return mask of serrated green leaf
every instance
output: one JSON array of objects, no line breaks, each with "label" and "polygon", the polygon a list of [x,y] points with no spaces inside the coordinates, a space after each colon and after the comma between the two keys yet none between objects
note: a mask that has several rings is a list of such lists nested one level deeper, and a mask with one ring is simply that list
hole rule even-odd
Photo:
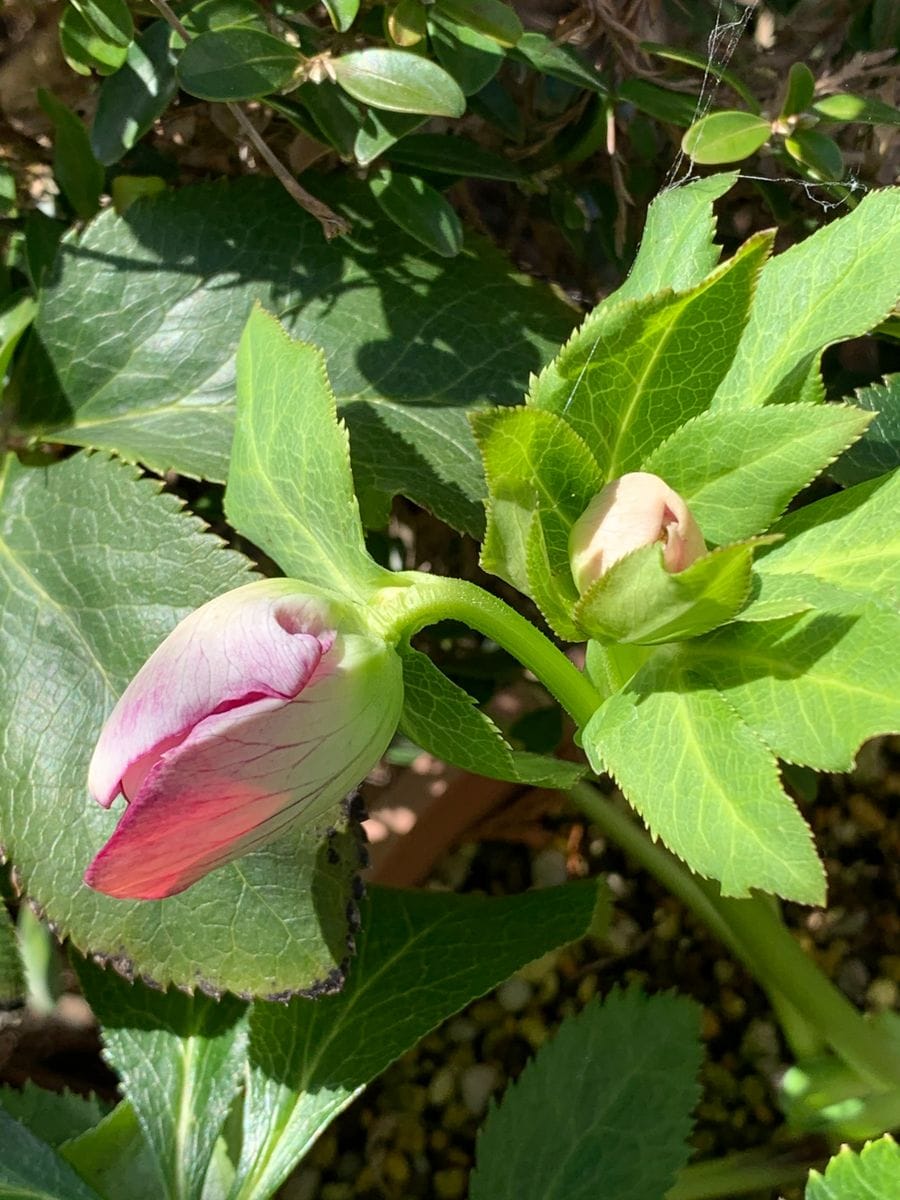
[{"label": "serrated green leaf", "polygon": [[691,1113],[701,1094],[696,1079],[702,1061],[698,1008],[692,1001],[671,995],[644,997],[638,991],[614,991],[602,1002],[593,1000],[579,1015],[565,1018],[552,1040],[541,1048],[515,1083],[509,1085],[498,1107],[493,1105],[477,1142],[475,1170],[470,1181],[470,1200],[634,1200],[661,1198],[688,1157],[687,1139],[692,1127]]},{"label": "serrated green leaf", "polygon": [[200,1200],[214,1146],[236,1091],[247,1059],[247,1006],[228,995],[217,1000],[198,994],[189,996],[172,988],[165,994],[98,968],[85,959],[75,964],[85,995],[102,1026],[104,1057],[119,1077],[121,1089],[134,1110],[159,1172],[162,1195],[169,1200]]},{"label": "serrated green leaf", "polygon": [[862,409],[874,413],[874,417],[862,438],[846,451],[829,470],[830,476],[846,487],[873,478],[900,467],[900,374],[885,376],[884,382],[857,390],[853,402]]},{"label": "serrated green leaf", "polygon": [[[785,538],[763,555],[757,566],[764,597],[768,588],[781,599],[811,599],[822,608],[836,607],[837,611],[859,606],[859,601],[880,603],[895,610],[900,604],[900,535],[896,519],[900,498],[900,472],[858,485],[787,515],[771,529]],[[816,601],[816,592],[826,600]]]},{"label": "serrated green leaf", "polygon": [[5,1200],[102,1200],[52,1148],[0,1109],[0,1195]]},{"label": "serrated green leaf", "polygon": [[85,220],[97,213],[105,179],[103,167],[94,157],[85,127],[78,117],[59,99],[42,87],[37,92],[40,105],[53,123],[55,132],[53,165],[54,175],[67,200],[79,218]]},{"label": "serrated green leaf", "polygon": [[685,421],[706,409],[728,368],[753,296],[757,275],[769,252],[772,235],[762,234],[752,237],[731,260],[690,291],[601,306],[585,320],[548,370],[532,384],[528,405],[560,413],[591,449],[607,480],[636,469],[649,453]]},{"label": "serrated green leaf", "polygon": [[504,61],[505,51],[495,40],[461,23],[454,21],[431,6],[428,12],[427,24],[430,43],[439,62],[458,84],[466,97],[480,92],[496,75]]},{"label": "serrated green leaf", "polygon": [[246,26],[230,26],[199,35],[191,40],[180,55],[176,71],[179,84],[185,91],[202,99],[218,101],[235,101],[259,98],[280,90],[290,83],[303,60],[295,48],[266,31]]},{"label": "serrated green leaf", "polygon": [[488,488],[488,524],[481,555],[481,565],[530,595],[526,547],[534,513],[540,509],[548,509],[559,515],[568,530],[603,485],[603,477],[589,449],[576,432],[556,413],[520,407],[472,414],[471,423],[483,459]]},{"label": "serrated green leaf", "polygon": [[84,870],[111,833],[121,806],[107,812],[89,798],[86,783],[88,761],[102,723],[127,681],[177,621],[209,597],[248,582],[247,563],[180,511],[181,502],[133,469],[98,455],[81,454],[40,469],[7,462],[0,488],[0,608],[2,623],[0,750],[9,784],[0,797],[0,825],[7,854],[18,869],[26,892],[75,946],[108,958],[162,984],[201,985],[248,994],[273,994],[336,980],[346,955],[347,907],[358,856],[353,835],[339,835],[329,846],[320,830],[308,828],[211,874],[183,894],[159,902],[122,902],[91,891],[81,883]]},{"label": "serrated green leaf", "polygon": [[783,119],[805,112],[813,100],[816,82],[813,73],[805,63],[798,62],[792,64],[789,72],[785,97],[779,117]]},{"label": "serrated green leaf", "polygon": [[811,1171],[804,1195],[806,1200],[894,1200],[900,1188],[900,1148],[888,1133],[876,1141],[866,1143],[858,1153],[845,1146],[828,1163],[823,1176],[817,1171]]},{"label": "serrated green leaf", "polygon": [[125,65],[102,84],[90,137],[92,150],[98,161],[108,165],[119,161],[149,129],[167,107],[176,93],[175,58],[171,46],[173,34],[166,22],[157,21],[150,24],[129,47]]},{"label": "serrated green leaf", "polygon": [[608,89],[602,75],[580,57],[572,47],[555,42],[544,34],[531,30],[521,35],[515,43],[512,56],[526,63],[542,74],[560,79],[576,87],[587,87],[601,95],[607,95]]},{"label": "serrated green leaf", "polygon": [[815,129],[797,129],[795,133],[785,139],[785,148],[792,157],[805,168],[813,178],[828,181],[840,181],[844,175],[844,162],[840,147],[832,138]]},{"label": "serrated green leaf", "polygon": [[[343,993],[311,1002],[295,999],[284,1005],[255,1004],[250,1021],[250,1067],[244,1104],[244,1140],[232,1200],[250,1200],[272,1194],[332,1118],[347,1106],[360,1089],[443,1020],[532,960],[593,930],[598,899],[594,881],[494,899],[473,896],[373,888],[363,904],[359,949]],[[601,922],[606,920],[606,890],[600,892]]]},{"label": "serrated green leaf", "polygon": [[572,616],[578,597],[571,570],[568,552],[568,539],[571,523],[557,511],[538,509],[528,527],[525,546],[527,583],[527,593],[533,597],[550,628],[563,640],[582,641],[583,634]]},{"label": "serrated green leaf", "polygon": [[687,650],[658,652],[625,687],[602,705],[583,732],[583,746],[594,769],[609,771],[650,830],[696,873],[720,881],[725,896],[742,897],[757,889],[808,904],[824,903],[825,878],[806,823],[781,786],[773,753],[716,690],[702,687],[689,673],[693,643]]},{"label": "serrated green leaf", "polygon": [[388,497],[400,491],[456,527],[477,534],[482,531],[484,486],[479,457],[466,417],[467,409],[519,402],[530,370],[539,369],[570,330],[574,313],[543,286],[510,275],[507,260],[476,236],[455,260],[439,260],[422,253],[380,214],[369,194],[341,178],[338,199],[355,224],[350,236],[327,243],[318,225],[274,182],[256,178],[184,189],[135,203],[123,218],[105,212],[79,237],[64,242],[57,271],[44,290],[36,330],[50,363],[23,360],[19,398],[22,425],[58,440],[105,448],[159,470],[225,480],[234,423],[234,354],[251,305],[256,299],[279,316],[291,335],[322,347],[341,412],[349,427],[356,487],[365,511],[386,513]]},{"label": "serrated green leaf", "polygon": [[758,623],[739,622],[689,647],[694,666],[780,759],[825,771],[852,770],[857,749],[867,738],[900,730],[900,659],[885,649],[900,644],[900,614],[887,612],[873,606],[861,606],[857,614],[811,613]]},{"label": "serrated green leaf", "polygon": [[160,1200],[160,1179],[154,1156],[143,1134],[133,1108],[127,1101],[122,1101],[95,1127],[60,1147],[60,1155],[74,1167],[82,1179],[108,1200],[127,1195],[128,1200]]},{"label": "serrated green leaf", "polygon": [[88,75],[93,71],[106,76],[119,69],[125,61],[129,46],[110,41],[100,35],[73,5],[67,5],[61,17],[59,27],[60,44],[68,65],[79,74]]},{"label": "serrated green leaf", "polygon": [[737,178],[735,172],[723,172],[663,192],[651,202],[637,255],[626,280],[604,303],[643,299],[666,289],[681,293],[700,284],[716,267],[722,249],[712,241],[716,230],[712,204],[733,186]]},{"label": "serrated green leaf", "polygon": [[388,575],[374,564],[366,550],[352,479],[346,426],[339,422],[322,352],[314,346],[291,340],[273,316],[256,306],[249,317],[238,349],[237,370],[238,414],[224,508],[231,524],[278,562],[284,573],[359,599]]},{"label": "serrated green leaf", "polygon": [[444,257],[453,258],[460,252],[463,242],[462,225],[456,212],[439,191],[415,176],[392,172],[385,167],[368,181],[380,209],[398,226],[432,251]]},{"label": "serrated green leaf", "polygon": [[31,1080],[26,1080],[20,1089],[4,1085],[0,1089],[0,1106],[12,1117],[36,1136],[55,1148],[95,1127],[103,1119],[109,1107],[102,1104],[94,1094],[86,1096],[70,1091],[54,1092],[38,1086]]},{"label": "serrated green leaf", "polygon": [[73,6],[95,31],[97,36],[112,44],[127,47],[134,37],[134,26],[130,11],[125,0],[70,0]]},{"label": "serrated green leaf", "polygon": [[587,635],[600,640],[652,645],[698,637],[733,619],[748,598],[754,542],[742,542],[719,548],[697,560],[680,573],[669,573],[663,565],[661,548],[657,543],[645,546],[619,560],[582,596],[574,611],[574,619]]},{"label": "serrated green leaf", "polygon": [[682,138],[681,149],[696,163],[714,165],[740,161],[755,153],[771,136],[771,123],[761,116],[736,110],[726,110],[712,113],[701,118],[690,127]]},{"label": "serrated green leaf", "polygon": [[812,106],[812,110],[827,120],[842,123],[854,122],[870,124],[900,125],[900,108],[884,103],[876,97],[866,97],[848,93],[840,93],[819,99]]},{"label": "serrated green leaf", "polygon": [[359,11],[360,0],[322,0],[334,28],[340,32],[345,32],[351,27]]},{"label": "serrated green leaf", "polygon": [[524,32],[522,24],[513,8],[501,0],[436,0],[438,10],[457,24],[467,26],[492,39],[502,46],[509,47],[515,46],[521,38]]},{"label": "serrated green leaf", "polygon": [[817,378],[817,361],[823,349],[834,342],[864,334],[890,312],[898,295],[897,251],[900,238],[900,189],[885,189],[867,194],[857,208],[771,260],[761,273],[749,319],[730,370],[716,392],[714,407],[748,407],[800,399],[804,382],[812,375]]},{"label": "serrated green leaf", "polygon": [[790,500],[864,432],[872,417],[850,405],[810,405],[792,404],[749,411],[716,410],[702,413],[678,429],[642,463],[641,469],[658,475],[686,500],[707,541],[719,545],[759,533],[783,512]]},{"label": "serrated green leaf", "polygon": [[433,755],[448,763],[487,777],[521,783],[537,787],[569,789],[584,773],[584,768],[577,764],[535,754],[513,750],[490,718],[476,707],[474,699],[445,676],[426,655],[409,648],[403,656],[404,707],[401,728],[407,737]]},{"label": "serrated green leaf", "polygon": [[435,116],[460,117],[465,110],[465,98],[456,81],[438,64],[408,51],[371,47],[330,60],[336,82],[355,99],[378,108],[400,113],[417,113]]},{"label": "serrated green leaf", "polygon": [[426,134],[407,136],[388,151],[388,158],[392,162],[439,174],[447,174],[469,178],[480,178],[509,181],[518,181],[524,178],[524,173],[518,165],[500,155],[485,149],[469,139],[445,134]]}]

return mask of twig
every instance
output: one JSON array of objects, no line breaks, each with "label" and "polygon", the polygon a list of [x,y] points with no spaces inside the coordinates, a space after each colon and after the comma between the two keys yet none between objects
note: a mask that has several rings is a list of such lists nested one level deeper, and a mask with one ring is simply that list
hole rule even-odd
[{"label": "twig", "polygon": [[[296,203],[320,222],[326,239],[348,233],[350,229],[349,222],[303,188],[264,140],[247,115],[236,102],[224,102],[252,146],[267,163],[278,180]],[[166,0],[152,0],[153,4],[173,30],[187,43],[192,37]]]}]

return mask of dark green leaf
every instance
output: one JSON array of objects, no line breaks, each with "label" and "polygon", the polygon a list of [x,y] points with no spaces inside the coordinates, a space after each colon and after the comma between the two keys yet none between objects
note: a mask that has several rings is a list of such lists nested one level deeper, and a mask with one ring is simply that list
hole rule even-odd
[{"label": "dark green leaf", "polygon": [[460,117],[465,110],[465,98],[455,80],[439,65],[416,54],[406,51],[371,47],[332,59],[331,64],[336,82],[358,101],[389,111],[452,117]]},{"label": "dark green leaf", "polygon": [[386,24],[390,39],[399,47],[408,47],[420,43],[427,33],[426,9],[421,0],[399,0],[387,15]]},{"label": "dark green leaf", "polygon": [[249,27],[228,27],[200,35],[192,40],[182,53],[177,65],[177,76],[180,87],[191,94],[207,100],[234,101],[258,98],[279,91],[290,83],[303,60],[295,48],[265,31]]},{"label": "dark green leaf", "polygon": [[345,32],[351,27],[359,11],[360,5],[360,0],[322,0],[334,28],[340,32]]},{"label": "dark green leaf", "polygon": [[101,85],[94,122],[91,131],[91,146],[98,160],[108,165],[119,161],[151,127],[153,123],[167,107],[177,89],[174,65],[174,56],[170,47],[172,33],[165,21],[156,21],[149,25],[130,46],[125,65]]},{"label": "dark green leaf", "polygon": [[740,161],[755,153],[771,136],[771,124],[760,116],[735,110],[726,110],[707,115],[694,123],[682,138],[682,150],[691,157],[694,162],[702,164],[718,164]]},{"label": "dark green leaf", "polygon": [[249,310],[256,299],[280,316],[291,334],[323,348],[341,414],[349,425],[355,483],[365,511],[386,512],[386,498],[400,491],[455,526],[478,534],[483,524],[483,476],[465,411],[491,403],[517,403],[527,383],[570,330],[574,314],[543,286],[511,276],[505,258],[474,237],[471,250],[450,261],[425,255],[382,215],[367,192],[342,179],[336,195],[355,223],[352,235],[327,244],[315,219],[305,215],[277,183],[255,179],[172,191],[134,204],[123,219],[107,211],[78,238],[65,241],[57,271],[44,293],[36,327],[52,363],[51,373],[23,358],[21,400],[25,424],[72,443],[102,446],[155,468],[225,479],[234,423],[234,353]]},{"label": "dark green leaf", "polygon": [[360,125],[356,133],[352,153],[360,165],[367,166],[407,134],[421,127],[427,119],[413,114],[388,112],[372,108],[366,112],[364,121]]},{"label": "dark green leaf", "polygon": [[250,1013],[250,1068],[244,1107],[244,1141],[233,1198],[243,1200],[272,1194],[327,1124],[366,1084],[443,1020],[532,960],[563,944],[605,927],[607,915],[605,891],[598,898],[593,881],[494,899],[473,896],[373,888],[363,904],[359,950],[342,994],[314,1001],[294,1000],[285,1005],[256,1004]]},{"label": "dark green leaf", "polygon": [[815,129],[798,129],[793,135],[785,139],[785,148],[791,156],[807,169],[814,178],[827,181],[839,181],[844,176],[844,163],[840,148],[833,139]]},{"label": "dark green leaf", "polygon": [[67,106],[50,92],[38,88],[38,101],[53,123],[55,132],[53,166],[56,179],[75,213],[83,220],[89,219],[97,212],[105,178],[103,167],[94,156],[85,126]]},{"label": "dark green leaf", "polygon": [[617,100],[630,102],[639,110],[658,120],[677,126],[686,128],[692,124],[697,114],[698,100],[694,97],[673,91],[642,79],[630,79],[622,83],[617,90]]},{"label": "dark green leaf", "polygon": [[846,451],[830,469],[828,474],[847,487],[900,467],[900,373],[885,377],[884,382],[857,391],[854,398],[855,405],[876,414],[862,438]]},{"label": "dark green leaf", "polygon": [[247,1038],[246,1006],[228,995],[217,1000],[198,994],[190,996],[171,988],[166,994],[137,983],[128,982],[109,969],[103,970],[83,959],[76,965],[85,995],[101,1024],[105,1059],[118,1075],[123,1093],[132,1106],[157,1165],[163,1195],[169,1200],[200,1200],[214,1145],[237,1089],[245,1062]]},{"label": "dark green leaf", "polygon": [[601,74],[587,63],[569,46],[554,42],[544,34],[529,31],[523,34],[515,44],[512,56],[526,63],[542,74],[563,80],[577,87],[586,87],[605,96],[608,90]]},{"label": "dark green leaf", "polygon": [[447,174],[469,178],[518,181],[524,178],[523,170],[510,160],[483,148],[475,142],[448,134],[425,134],[407,136],[389,151],[388,157],[392,164],[401,164],[438,174]]},{"label": "dark green leaf", "polygon": [[383,169],[379,174],[372,177],[369,182],[377,203],[384,213],[402,229],[434,252],[445,257],[454,257],[462,248],[463,236],[462,225],[454,209],[437,190],[414,176],[398,174]]},{"label": "dark green leaf", "polygon": [[0,753],[9,785],[0,796],[0,825],[7,854],[19,871],[26,892],[74,944],[155,981],[266,995],[335,982],[347,953],[347,907],[358,854],[352,834],[324,841],[322,829],[306,828],[207,876],[188,891],[162,901],[125,903],[89,890],[82,882],[83,871],[113,830],[121,808],[107,812],[89,798],[86,783],[88,761],[102,723],[129,678],[173,626],[193,608],[214,595],[249,581],[247,564],[181,511],[181,501],[132,469],[100,455],[77,455],[46,467],[26,468],[8,459],[0,488],[0,587],[2,622]]},{"label": "dark green leaf", "polygon": [[505,53],[502,47],[494,40],[441,14],[432,6],[428,13],[428,31],[432,47],[439,62],[458,84],[466,97],[479,92],[494,78],[503,62]]},{"label": "dark green leaf", "polygon": [[804,63],[800,62],[792,64],[789,72],[786,95],[781,110],[781,120],[804,113],[812,102],[815,90],[815,78],[808,66]]},{"label": "dark green leaf", "polygon": [[660,1200],[687,1159],[692,1110],[700,1096],[697,1077],[702,1061],[698,1007],[688,999],[667,994],[646,998],[637,991],[614,991],[602,1003],[595,999],[578,1016],[566,1018],[550,1042],[541,1047],[517,1081],[509,1086],[498,1107],[493,1105],[479,1137],[470,1189],[471,1200]]},{"label": "dark green leaf", "polygon": [[900,125],[900,109],[888,104],[874,97],[865,97],[847,93],[841,93],[819,99],[812,106],[813,111],[827,120],[841,123],[854,122],[873,124]]},{"label": "dark green leaf", "polygon": [[320,84],[306,83],[292,93],[292,99],[296,99],[307,109],[321,134],[338,152],[342,157],[349,160],[354,157],[356,139],[364,120],[364,113],[360,106],[333,82],[326,80]]},{"label": "dark green leaf", "polygon": [[753,94],[737,75],[716,60],[714,55],[701,55],[688,50],[649,41],[641,42],[641,49],[668,60],[693,66],[703,72],[704,76],[711,75],[725,83],[744,100],[752,113],[759,113],[760,105]]},{"label": "dark green leaf", "polygon": [[127,58],[128,44],[110,41],[98,34],[96,30],[74,6],[67,5],[60,20],[59,29],[60,42],[64,57],[71,68],[79,74],[88,75],[93,71],[106,76],[119,69]]},{"label": "dark green leaf", "polygon": [[86,1096],[66,1090],[57,1092],[38,1087],[33,1081],[27,1079],[21,1088],[3,1086],[0,1090],[0,1107],[43,1141],[56,1148],[95,1127],[105,1115],[107,1109],[93,1094]]},{"label": "dark green leaf", "polygon": [[101,1200],[98,1196],[53,1149],[0,1109],[0,1195],[9,1200]]},{"label": "dark green leaf", "polygon": [[201,0],[180,14],[181,22],[190,34],[195,35],[218,30],[226,27],[249,26],[266,29],[265,13],[255,0]]},{"label": "dark green leaf", "polygon": [[436,0],[438,10],[458,24],[469,27],[504,46],[515,46],[523,34],[523,27],[514,9],[502,0]]},{"label": "dark green leaf", "polygon": [[585,769],[577,764],[512,749],[489,717],[475,707],[475,700],[446,677],[427,656],[409,649],[403,656],[404,686],[404,710],[400,727],[409,738],[431,754],[448,763],[487,777],[527,784],[531,786],[567,789],[583,775]]},{"label": "dark green leaf", "polygon": [[97,36],[108,43],[122,47],[127,47],[134,37],[134,27],[130,11],[124,0],[71,0],[72,5],[80,14],[88,25],[93,28]]}]

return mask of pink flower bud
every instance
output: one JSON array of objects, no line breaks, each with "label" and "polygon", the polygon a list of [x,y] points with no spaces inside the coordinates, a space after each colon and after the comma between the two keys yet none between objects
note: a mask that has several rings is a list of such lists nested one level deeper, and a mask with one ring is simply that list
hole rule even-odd
[{"label": "pink flower bud", "polygon": [[157,899],[182,891],[211,870],[279,836],[297,821],[314,820],[355,787],[382,755],[396,729],[402,702],[401,660],[389,646],[369,634],[341,603],[292,580],[260,580],[214,599],[183,620],[150,657],[126,689],[103,728],[90,765],[88,786],[95,800],[108,808],[120,793],[129,803],[113,834],[85,872],[88,886],[117,898]]},{"label": "pink flower bud", "polygon": [[572,529],[569,542],[572,573],[579,592],[583,593],[619,560],[637,549],[657,541],[662,543],[664,567],[670,572],[679,572],[707,552],[703,537],[684,500],[658,476],[644,472],[634,472],[623,476],[604,487],[594,498]]}]

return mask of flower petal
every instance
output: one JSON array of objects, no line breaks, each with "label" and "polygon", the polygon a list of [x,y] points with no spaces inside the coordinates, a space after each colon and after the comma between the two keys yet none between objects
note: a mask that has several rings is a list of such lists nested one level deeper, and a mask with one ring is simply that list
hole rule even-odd
[{"label": "flower petal", "polygon": [[119,898],[158,899],[182,891],[210,871],[278,836],[298,821],[314,821],[358,784],[384,752],[397,725],[402,697],[399,661],[388,650],[379,655],[377,687],[369,670],[350,675],[354,659],[340,640],[334,650],[339,666],[318,677],[292,702],[269,697],[208,717],[152,767],[113,834],[87,870],[84,881],[94,889]]},{"label": "flower petal", "polygon": [[334,641],[334,631],[328,628],[328,604],[320,598],[297,593],[297,584],[283,580],[261,580],[211,600],[182,621],[150,657],[126,689],[103,728],[90,765],[88,786],[94,798],[107,808],[121,791],[131,798],[160,755],[180,743],[200,721],[218,711],[270,697],[290,700],[305,687]]}]

